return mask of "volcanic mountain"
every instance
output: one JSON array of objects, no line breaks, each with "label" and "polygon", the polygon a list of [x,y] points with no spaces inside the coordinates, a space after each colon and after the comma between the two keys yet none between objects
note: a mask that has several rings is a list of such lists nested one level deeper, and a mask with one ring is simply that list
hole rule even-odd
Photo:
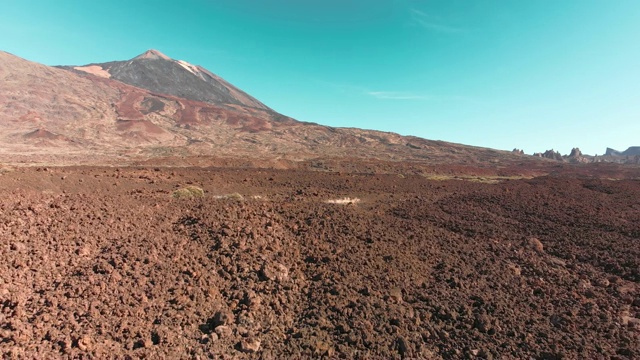
[{"label": "volcanic mountain", "polygon": [[83,66],[66,66],[62,68],[89,73],[98,76],[109,78],[156,93],[167,94],[182,98],[214,104],[234,104],[268,110],[266,106],[259,101],[233,86],[218,76],[205,69],[182,60],[174,60],[156,50],[149,50],[144,53],[127,61],[116,61],[99,64],[91,64]]},{"label": "volcanic mountain", "polygon": [[151,50],[130,60],[80,66],[52,67],[28,61],[5,52],[0,52],[0,115],[0,162],[8,163],[51,164],[126,164],[164,160],[171,165],[206,164],[209,159],[226,159],[234,164],[246,164],[260,166],[289,166],[303,162],[314,162],[321,170],[324,165],[317,165],[319,160],[342,159],[351,164],[350,159],[360,159],[359,165],[369,160],[406,161],[423,164],[453,163],[464,164],[538,161],[507,152],[430,140],[384,132],[349,128],[336,128],[298,121],[277,113],[258,101],[202,67],[171,59],[156,51]]}]

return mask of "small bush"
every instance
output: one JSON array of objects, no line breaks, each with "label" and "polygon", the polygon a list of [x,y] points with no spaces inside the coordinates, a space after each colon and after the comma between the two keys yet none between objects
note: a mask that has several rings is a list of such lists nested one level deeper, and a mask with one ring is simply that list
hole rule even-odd
[{"label": "small bush", "polygon": [[204,190],[201,188],[194,186],[187,186],[187,187],[179,189],[173,192],[172,196],[177,199],[188,198],[199,198],[204,197]]},{"label": "small bush", "polygon": [[243,195],[240,194],[236,192],[237,193],[234,193],[226,195],[226,198],[229,199],[237,201],[243,201],[244,199]]}]

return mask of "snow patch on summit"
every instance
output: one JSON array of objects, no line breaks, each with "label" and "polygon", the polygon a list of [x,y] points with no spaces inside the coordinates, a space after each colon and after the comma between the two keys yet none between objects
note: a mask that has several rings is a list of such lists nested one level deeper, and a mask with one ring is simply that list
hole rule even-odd
[{"label": "snow patch on summit", "polygon": [[201,73],[197,66],[195,66],[185,61],[181,60],[177,60],[176,62],[188,71],[194,74],[195,75],[200,76],[200,72]]}]

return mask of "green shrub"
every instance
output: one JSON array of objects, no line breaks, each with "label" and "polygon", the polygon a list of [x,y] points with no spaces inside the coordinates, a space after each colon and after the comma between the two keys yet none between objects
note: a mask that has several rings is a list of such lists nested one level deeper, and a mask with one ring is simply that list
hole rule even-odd
[{"label": "green shrub", "polygon": [[244,199],[243,195],[240,194],[236,192],[236,193],[229,194],[225,196],[225,198],[237,201],[243,201]]},{"label": "green shrub", "polygon": [[204,191],[203,189],[196,186],[187,186],[187,187],[179,189],[173,192],[172,196],[177,199],[188,198],[199,198],[204,197]]}]

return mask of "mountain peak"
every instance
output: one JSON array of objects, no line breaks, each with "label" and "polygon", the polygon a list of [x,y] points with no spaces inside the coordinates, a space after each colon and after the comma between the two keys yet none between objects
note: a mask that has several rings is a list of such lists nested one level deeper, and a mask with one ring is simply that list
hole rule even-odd
[{"label": "mountain peak", "polygon": [[140,59],[151,59],[156,60],[160,59],[165,60],[170,60],[172,59],[159,51],[154,49],[151,49],[135,57],[133,60]]},{"label": "mountain peak", "polygon": [[203,67],[197,66],[181,60],[175,60],[155,49],[150,49],[145,52],[129,60],[90,64],[85,66],[67,66],[62,68],[83,72],[117,81],[156,93],[170,95],[190,100],[204,102],[216,105],[225,104],[231,104],[272,111],[259,101]]}]

